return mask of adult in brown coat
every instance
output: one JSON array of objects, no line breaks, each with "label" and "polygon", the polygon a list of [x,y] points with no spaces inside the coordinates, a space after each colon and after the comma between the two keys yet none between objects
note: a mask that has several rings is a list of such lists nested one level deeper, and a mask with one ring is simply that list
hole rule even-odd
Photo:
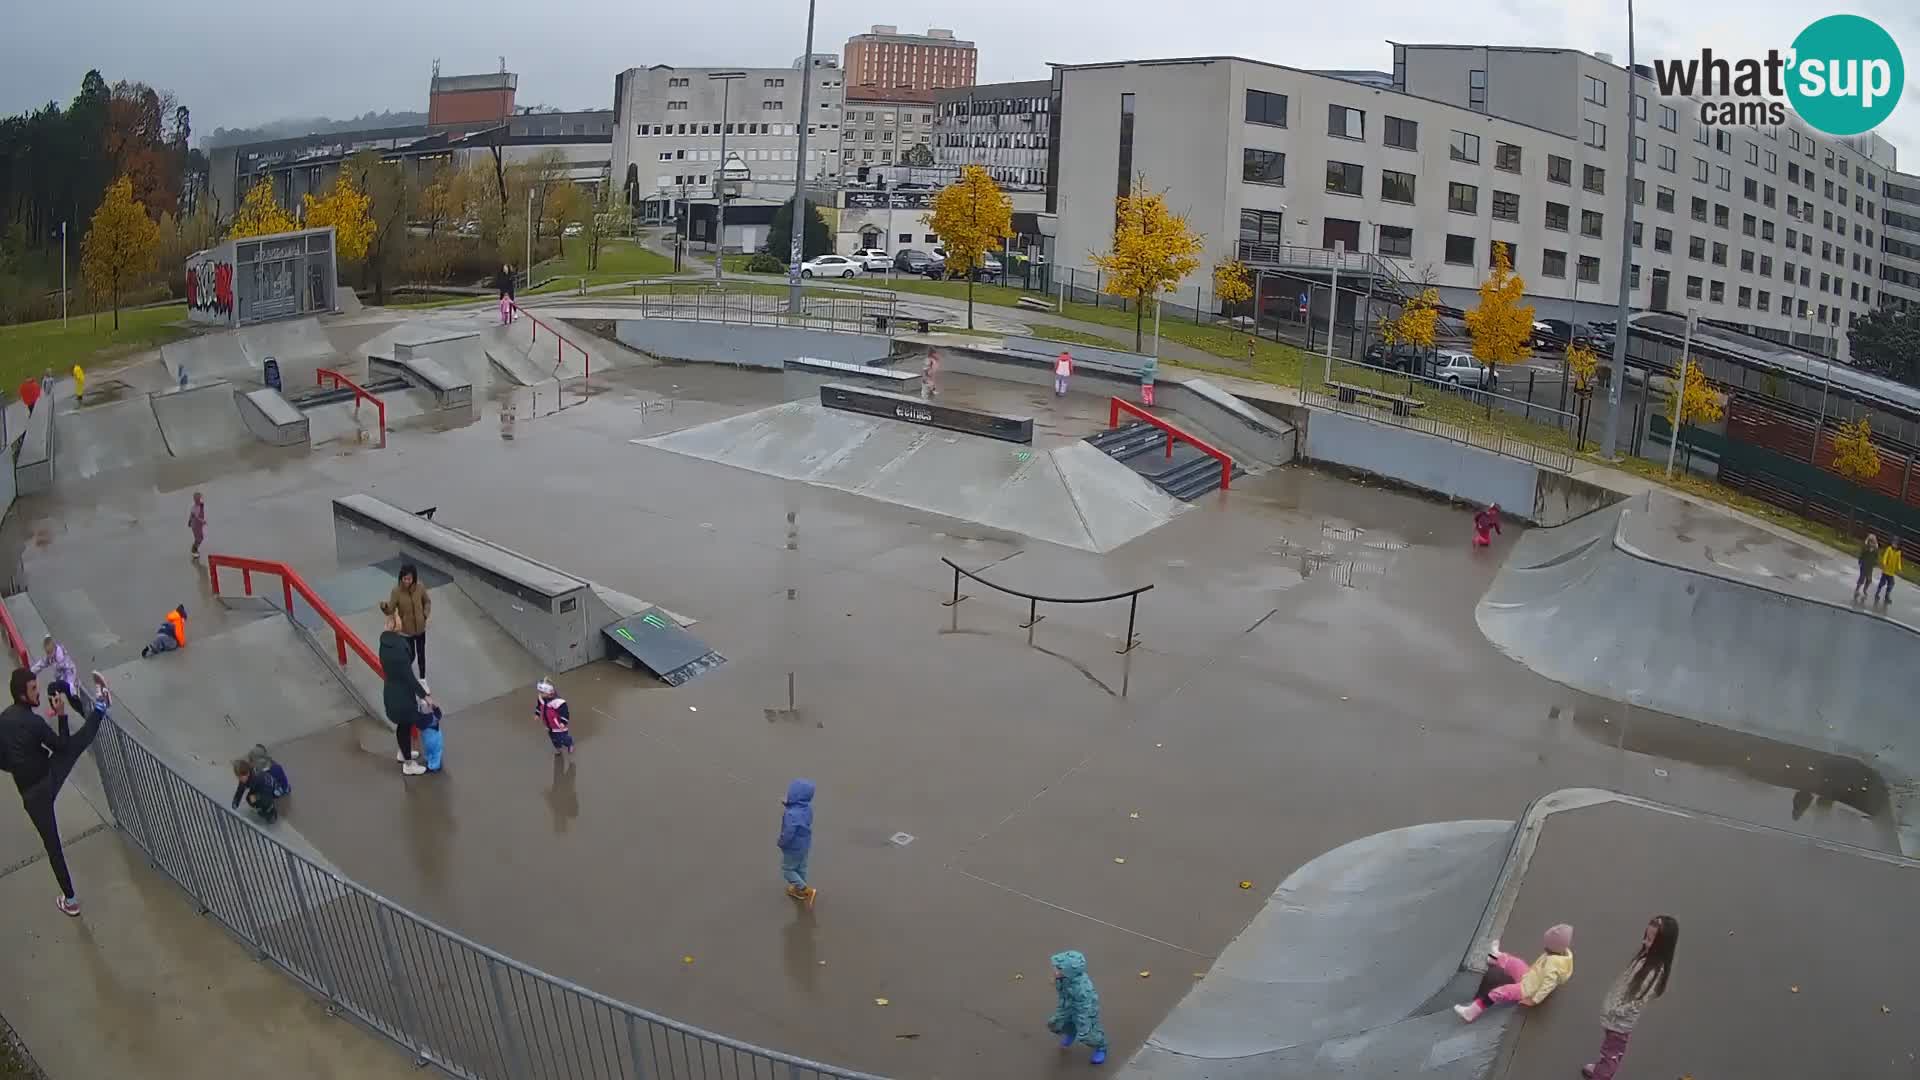
[{"label": "adult in brown coat", "polygon": [[397,583],[389,596],[388,607],[399,619],[401,632],[407,639],[413,661],[417,664],[420,679],[426,677],[426,632],[430,616],[431,602],[428,590],[419,580],[417,568],[414,564],[406,563],[401,566]]}]

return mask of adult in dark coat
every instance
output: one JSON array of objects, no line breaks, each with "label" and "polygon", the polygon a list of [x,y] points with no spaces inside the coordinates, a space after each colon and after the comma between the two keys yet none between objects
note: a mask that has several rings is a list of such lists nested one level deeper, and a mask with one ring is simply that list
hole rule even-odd
[{"label": "adult in dark coat", "polygon": [[409,776],[426,772],[413,745],[414,729],[419,717],[418,700],[426,694],[413,670],[413,654],[408,638],[402,633],[399,614],[389,603],[382,603],[385,622],[378,644],[378,654],[383,672],[383,708],[389,721],[394,724],[401,771]]}]

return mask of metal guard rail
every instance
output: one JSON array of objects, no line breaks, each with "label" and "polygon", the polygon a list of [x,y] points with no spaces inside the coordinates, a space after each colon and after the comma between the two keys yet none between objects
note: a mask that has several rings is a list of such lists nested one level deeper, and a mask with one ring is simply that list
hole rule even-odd
[{"label": "metal guard rail", "polygon": [[941,561],[954,571],[953,598],[949,601],[943,601],[941,606],[952,608],[970,597],[959,591],[961,577],[964,576],[997,591],[1029,600],[1029,620],[1019,625],[1024,629],[1030,629],[1045,618],[1037,613],[1037,603],[1044,602],[1062,604],[1092,604],[1124,599],[1129,600],[1129,618],[1124,647],[1115,652],[1119,654],[1127,654],[1139,643],[1135,631],[1138,599],[1141,594],[1156,587],[1152,583],[1132,589],[1101,596],[1072,598],[1047,596],[1026,592],[995,583],[961,567],[948,558],[942,557]]},{"label": "metal guard rail", "polygon": [[1117,427],[1120,413],[1125,412],[1140,419],[1167,434],[1166,455],[1170,459],[1175,440],[1185,441],[1221,463],[1221,490],[1229,490],[1233,466],[1232,458],[1224,452],[1156,417],[1139,407],[1118,397],[1111,397],[1110,402],[1109,428]]},{"label": "metal guard rail", "polygon": [[583,376],[589,383],[591,378],[591,358],[589,353],[580,345],[572,341],[553,327],[532,314],[515,300],[508,300],[516,315],[527,317],[533,328],[532,341],[537,344],[539,330],[544,327],[556,341],[556,359],[554,367],[556,373],[564,361],[564,348],[569,347],[580,353],[583,363]]},{"label": "metal guard rail", "polygon": [[361,399],[372,402],[378,411],[380,434],[380,446],[385,447],[387,431],[385,402],[359,385],[346,375],[336,370],[328,368],[318,368],[316,372],[316,384],[325,387],[330,378],[336,388],[343,387],[351,390],[355,397],[355,412]]},{"label": "metal guard rail", "polygon": [[0,625],[4,630],[9,648],[20,667],[27,667],[31,664],[29,647],[13,619],[11,613],[4,605],[0,603]]},{"label": "metal guard rail", "polygon": [[311,588],[290,566],[280,562],[228,555],[210,554],[207,560],[212,593],[220,596],[219,572],[224,567],[241,571],[244,595],[253,596],[252,574],[256,572],[279,575],[283,584],[283,609],[289,618],[293,617],[293,597],[296,592],[335,633],[339,662],[344,667],[348,662],[349,651],[360,658],[376,676],[384,680],[384,671],[376,654]]}]

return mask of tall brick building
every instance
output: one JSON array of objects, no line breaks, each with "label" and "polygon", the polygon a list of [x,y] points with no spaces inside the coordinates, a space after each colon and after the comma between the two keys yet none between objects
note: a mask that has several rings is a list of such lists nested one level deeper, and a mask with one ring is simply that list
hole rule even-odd
[{"label": "tall brick building", "polygon": [[869,32],[851,37],[845,46],[842,65],[848,88],[870,85],[888,90],[904,89],[921,91],[974,85],[976,77],[977,51],[974,42],[958,40],[950,29],[930,29],[924,34],[901,34],[895,25],[874,25]]},{"label": "tall brick building", "polygon": [[508,72],[474,75],[440,76],[436,71],[431,83],[428,122],[430,127],[496,122],[503,122],[513,114],[518,75]]}]

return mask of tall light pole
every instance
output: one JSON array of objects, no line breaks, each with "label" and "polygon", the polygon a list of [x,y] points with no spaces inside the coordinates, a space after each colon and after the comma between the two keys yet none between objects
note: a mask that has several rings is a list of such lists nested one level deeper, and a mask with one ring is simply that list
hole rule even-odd
[{"label": "tall light pole", "polygon": [[526,232],[526,262],[525,267],[528,280],[527,286],[530,292],[535,282],[532,276],[532,254],[533,212],[535,189],[530,185],[528,193]]},{"label": "tall light pole", "polygon": [[1636,160],[1634,150],[1637,127],[1637,85],[1633,6],[1633,0],[1627,0],[1628,46],[1627,78],[1626,179],[1623,201],[1624,210],[1621,237],[1618,299],[1607,417],[1603,441],[1603,456],[1609,460],[1615,459],[1629,335],[1632,247],[1632,235],[1635,207],[1633,196]]},{"label": "tall light pole", "polygon": [[720,129],[719,166],[714,173],[714,190],[717,204],[716,219],[716,238],[713,261],[714,277],[716,284],[721,283],[723,268],[725,207],[726,199],[724,175],[727,162],[727,129],[729,125],[729,103],[731,82],[745,77],[745,71],[733,70],[709,73],[708,80],[721,82],[723,87],[723,102]]},{"label": "tall light pole", "polygon": [[816,0],[808,0],[808,9],[804,51],[801,61],[802,81],[795,193],[792,205],[789,270],[789,316],[798,319],[802,314],[801,266],[807,211],[806,185],[807,181],[808,127],[811,122],[811,87],[815,77],[812,58]]},{"label": "tall light pole", "polygon": [[63,331],[67,326],[68,314],[67,251],[68,223],[63,220],[61,231],[61,283],[62,323]]}]

